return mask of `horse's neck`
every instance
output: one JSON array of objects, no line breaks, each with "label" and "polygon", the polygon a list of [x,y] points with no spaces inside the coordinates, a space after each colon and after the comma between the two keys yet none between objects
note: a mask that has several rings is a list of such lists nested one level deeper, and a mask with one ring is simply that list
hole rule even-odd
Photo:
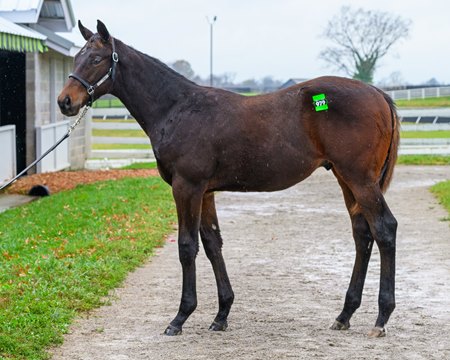
[{"label": "horse's neck", "polygon": [[185,98],[197,85],[184,78],[157,60],[141,53],[118,41],[117,51],[119,56],[119,62],[117,66],[117,76],[115,81],[113,94],[119,98],[147,133],[150,136],[166,119],[167,115],[174,105]]}]

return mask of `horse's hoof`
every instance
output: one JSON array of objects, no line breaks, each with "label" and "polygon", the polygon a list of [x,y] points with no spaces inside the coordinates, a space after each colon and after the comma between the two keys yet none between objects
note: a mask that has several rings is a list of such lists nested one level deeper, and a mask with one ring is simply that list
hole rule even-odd
[{"label": "horse's hoof", "polygon": [[169,325],[164,332],[164,335],[171,336],[181,335],[182,333],[182,329],[177,328],[171,325]]},{"label": "horse's hoof", "polygon": [[386,329],[381,327],[375,327],[368,333],[368,337],[373,338],[385,337],[386,335]]},{"label": "horse's hoof", "polygon": [[227,321],[225,321],[222,323],[221,323],[214,321],[209,328],[210,331],[224,331],[226,330],[228,326]]},{"label": "horse's hoof", "polygon": [[345,324],[340,322],[336,320],[330,328],[330,329],[335,330],[347,330],[350,328],[350,324],[351,323],[347,322]]}]

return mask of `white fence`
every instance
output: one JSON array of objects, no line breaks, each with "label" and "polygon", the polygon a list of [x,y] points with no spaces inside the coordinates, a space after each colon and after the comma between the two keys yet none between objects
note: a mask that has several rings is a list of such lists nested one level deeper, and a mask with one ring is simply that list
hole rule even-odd
[{"label": "white fence", "polygon": [[[39,157],[58,141],[67,132],[69,125],[69,120],[41,126],[36,128],[36,157]],[[69,154],[69,144],[67,140],[65,140],[53,151],[44,158],[37,166],[37,172],[41,173],[61,170],[70,167]]]},{"label": "white fence", "polygon": [[402,90],[386,91],[392,98],[394,100],[409,100],[414,99],[435,97],[450,96],[450,87],[431,87],[429,88],[408,89]]},{"label": "white fence", "polygon": [[2,158],[0,162],[0,184],[4,183],[8,180],[12,178],[16,175],[16,146],[15,125],[9,125],[0,127],[0,153],[2,154]]},{"label": "white fence", "polygon": [[[141,144],[148,145],[148,149],[100,150],[91,150],[91,157],[99,159],[122,159],[146,159],[151,161],[155,161],[149,138],[147,136],[139,137],[111,137],[93,136],[90,144]],[[94,122],[92,124],[92,129],[115,130],[141,130],[141,128],[137,122]],[[101,109],[93,109],[93,118],[117,118],[126,119],[131,117],[127,109],[122,108]]]}]

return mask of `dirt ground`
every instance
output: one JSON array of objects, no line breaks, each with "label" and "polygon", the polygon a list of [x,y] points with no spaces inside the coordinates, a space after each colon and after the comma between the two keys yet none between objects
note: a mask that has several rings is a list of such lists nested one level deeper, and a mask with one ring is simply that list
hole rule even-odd
[{"label": "dirt ground", "polygon": [[181,286],[181,268],[178,262],[175,236],[169,238],[165,247],[147,264],[130,275],[123,287],[114,292],[112,304],[99,309],[74,324],[61,347],[53,350],[53,359],[89,360],[162,359],[314,359],[450,359],[450,224],[441,220],[447,214],[427,189],[435,182],[450,178],[450,167],[399,167],[396,171],[393,184],[387,194],[387,200],[399,223],[397,243],[397,307],[387,327],[387,338],[371,339],[365,336],[376,320],[379,270],[379,256],[375,247],[370,265],[361,308],[356,312],[347,331],[333,331],[328,329],[340,311],[353,266],[354,249],[349,220],[338,185],[332,174],[321,169],[304,182],[286,191],[275,193],[223,193],[218,196],[218,209],[224,241],[224,254],[235,293],[235,302],[230,315],[228,331],[219,333],[209,332],[208,328],[215,315],[217,306],[215,282],[210,266],[201,248],[197,261],[198,308],[185,324],[182,336],[168,337],[161,334],[178,309]]}]

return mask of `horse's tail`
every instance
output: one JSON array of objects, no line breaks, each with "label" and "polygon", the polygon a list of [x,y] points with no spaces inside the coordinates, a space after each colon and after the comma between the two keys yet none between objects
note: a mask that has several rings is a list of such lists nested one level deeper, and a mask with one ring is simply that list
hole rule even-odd
[{"label": "horse's tail", "polygon": [[386,191],[391,181],[398,154],[398,149],[400,138],[400,123],[395,104],[392,98],[381,90],[378,90],[381,92],[389,106],[391,115],[392,133],[390,145],[386,159],[383,167],[381,173],[379,183],[382,192]]}]

